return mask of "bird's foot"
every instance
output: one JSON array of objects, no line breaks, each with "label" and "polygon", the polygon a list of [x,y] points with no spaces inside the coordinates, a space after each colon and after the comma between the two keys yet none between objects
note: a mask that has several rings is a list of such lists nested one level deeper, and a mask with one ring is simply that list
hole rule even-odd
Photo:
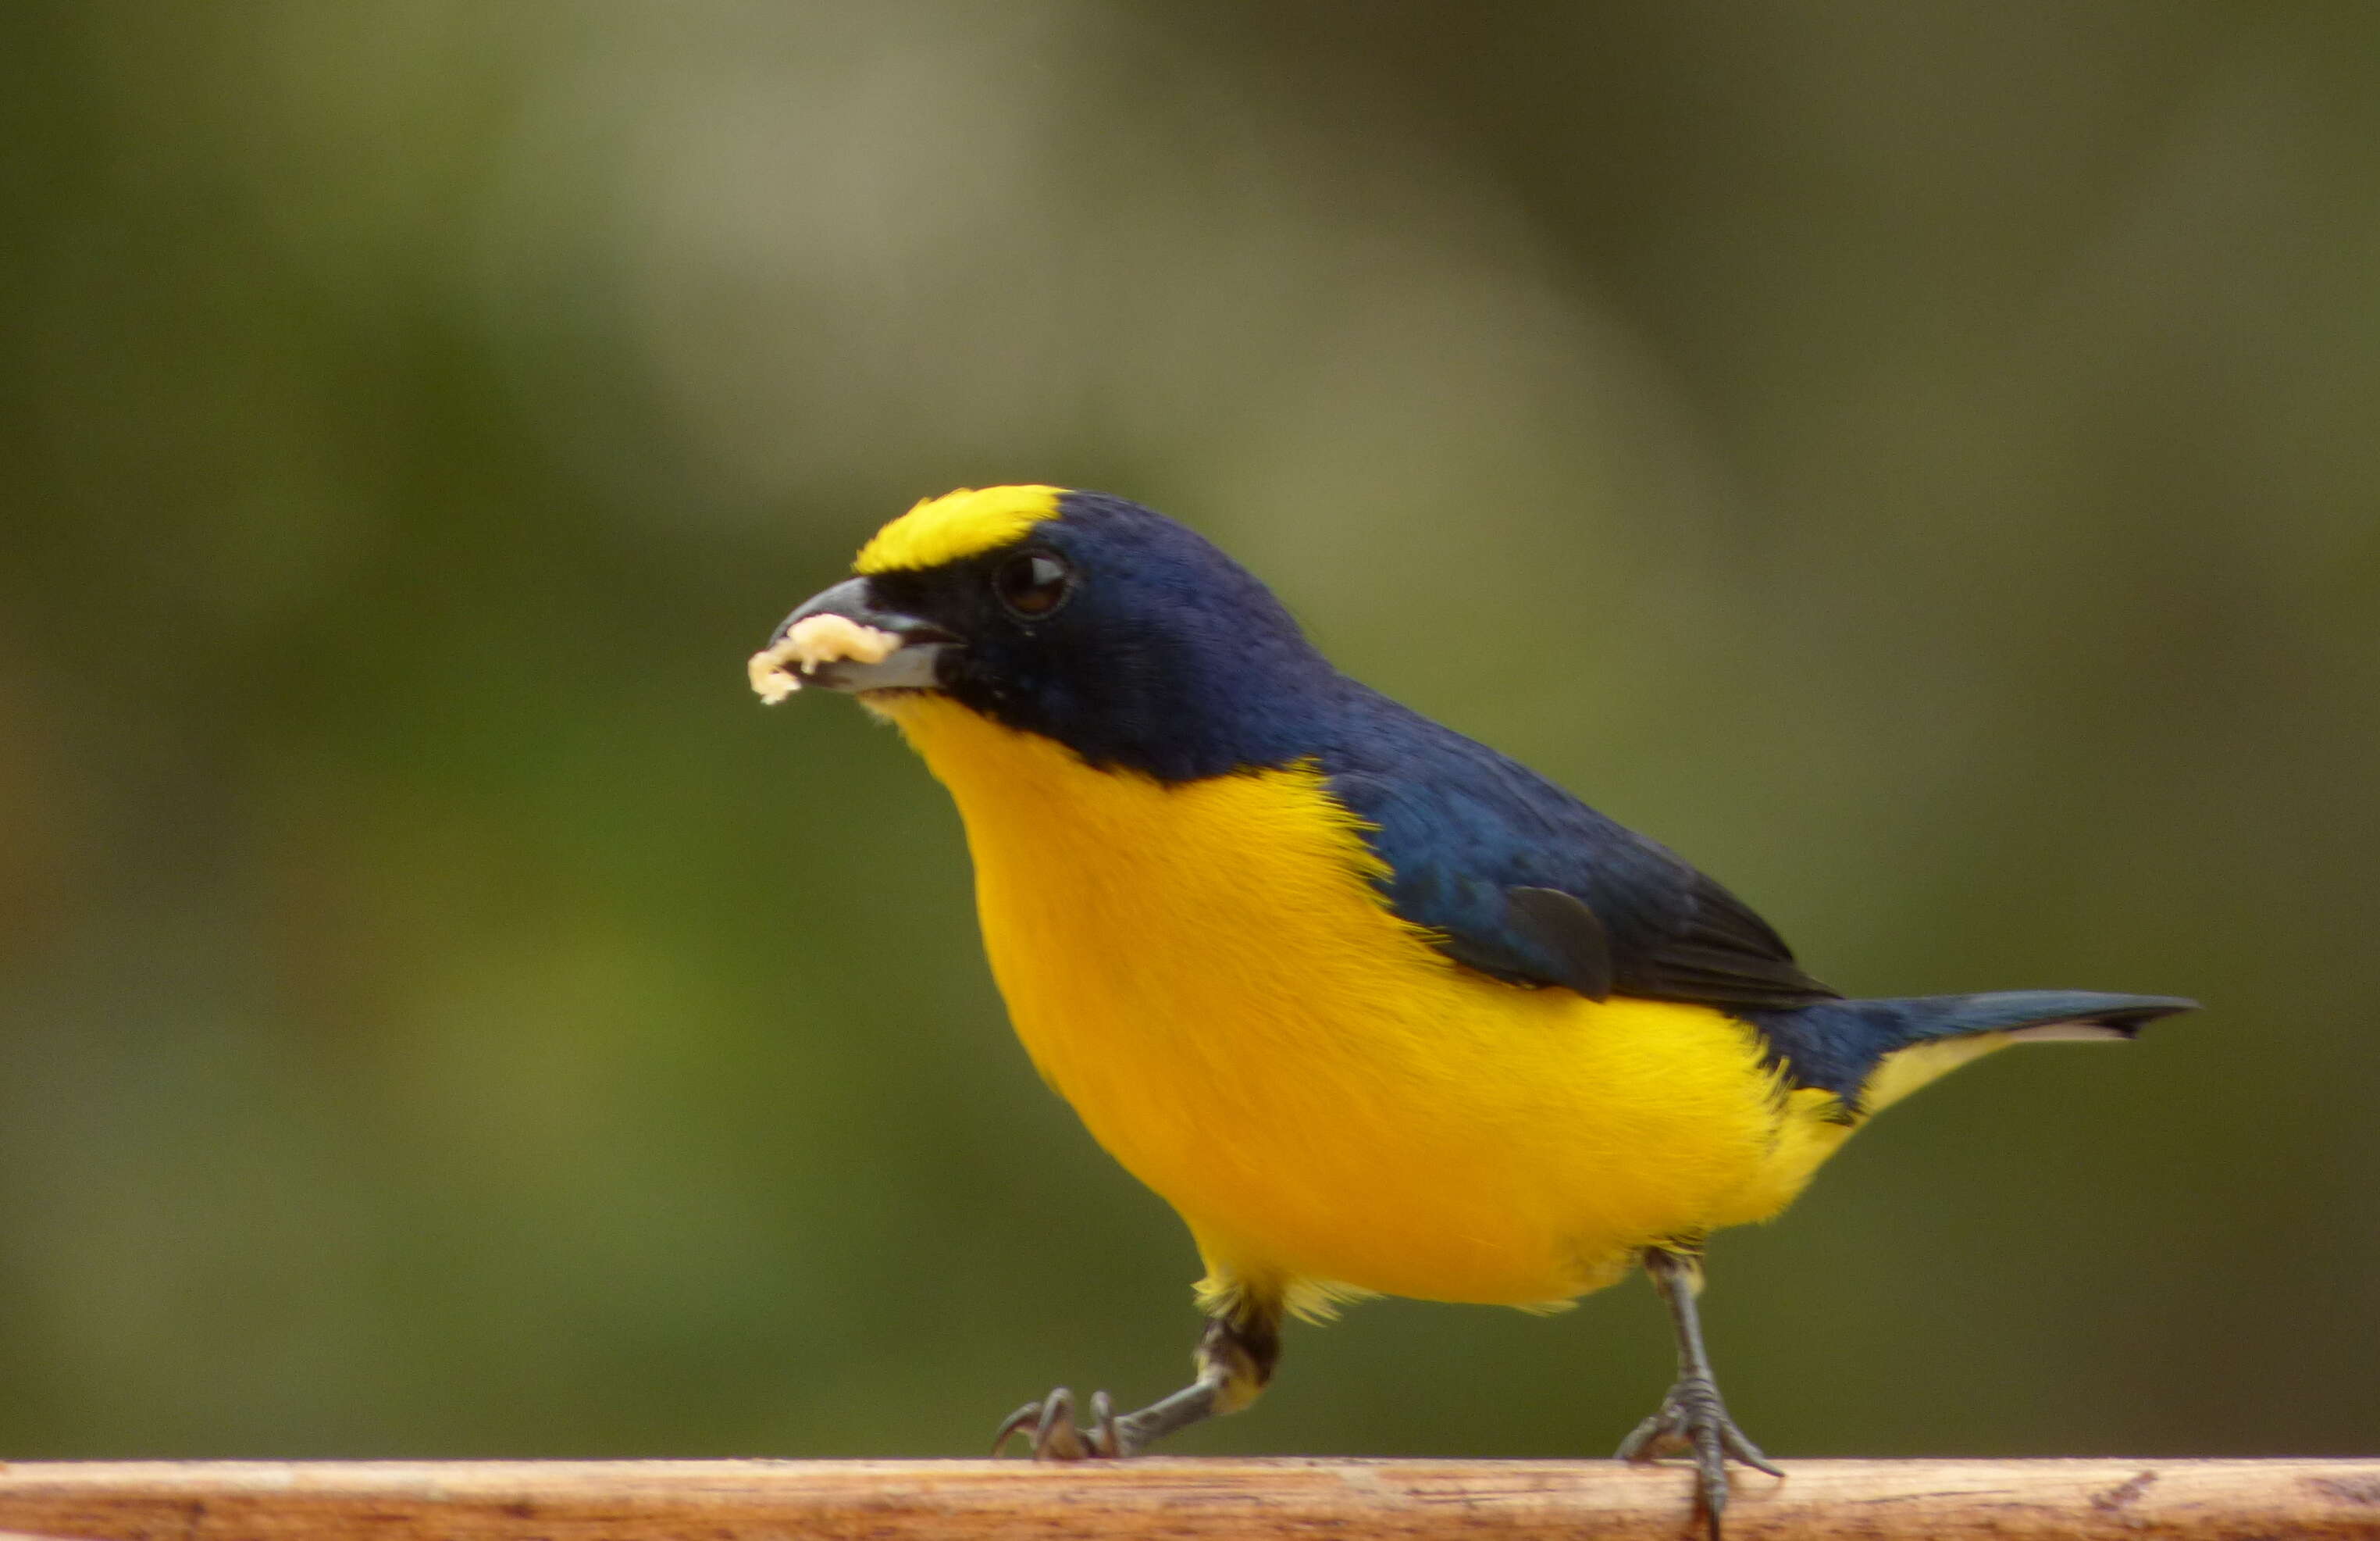
[{"label": "bird's foot", "polygon": [[996,1433],[992,1453],[1001,1454],[1014,1436],[1022,1432],[1029,1437],[1031,1456],[1037,1460],[1067,1461],[1118,1458],[1136,1453],[1142,1443],[1117,1417],[1107,1391],[1098,1391],[1089,1399],[1087,1430],[1076,1423],[1074,1396],[1068,1388],[1057,1388],[1042,1399],[1026,1404],[1005,1419]]},{"label": "bird's foot", "polygon": [[1710,1536],[1718,1541],[1720,1517],[1728,1501],[1729,1479],[1725,1462],[1730,1459],[1779,1478],[1785,1474],[1735,1425],[1712,1380],[1692,1376],[1674,1384],[1655,1413],[1644,1420],[1621,1444],[1615,1457],[1633,1462],[1646,1462],[1672,1454],[1691,1455],[1697,1471],[1697,1502],[1707,1519]]}]

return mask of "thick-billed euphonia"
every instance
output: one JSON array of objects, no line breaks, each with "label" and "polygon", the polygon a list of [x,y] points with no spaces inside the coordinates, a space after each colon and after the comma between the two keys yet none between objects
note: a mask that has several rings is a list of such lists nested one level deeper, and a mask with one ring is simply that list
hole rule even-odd
[{"label": "thick-billed euphonia", "polygon": [[2124,1037],[2192,1001],[2061,990],[1851,1000],[1807,974],[1777,933],[1717,882],[1510,759],[1407,709],[1333,668],[1265,586],[1195,532],[1123,498],[1039,485],[959,491],[920,503],[866,544],[851,577],[799,605],[750,663],[753,686],[773,701],[804,685],[847,692],[894,723],[955,799],[973,855],[982,937],[1015,1029],[1038,1068],[1109,1152],[1180,1212],[1206,1265],[1196,1292],[1208,1319],[1190,1387],[1123,1416],[1099,1393],[1082,1417],[1059,1388],[1006,1421],[1044,1458],[1129,1456],[1187,1424],[1248,1405],[1275,1371],[1281,1322],[1366,1293],[1533,1307],[1559,1305],[1645,1267],[1675,1319],[1679,1378],[1619,1450],[1630,1460],[1689,1453],[1712,1530],[1727,1497],[1726,1458],[1775,1471],[1727,1415],[1701,1341],[1695,1303],[1708,1233],[1776,1215],[1868,1117],[1949,1070],[2017,1040]]}]

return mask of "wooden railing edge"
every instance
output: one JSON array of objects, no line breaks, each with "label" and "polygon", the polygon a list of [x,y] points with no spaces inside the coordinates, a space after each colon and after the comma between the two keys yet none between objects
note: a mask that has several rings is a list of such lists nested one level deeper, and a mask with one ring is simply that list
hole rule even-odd
[{"label": "wooden railing edge", "polygon": [[[1678,1466],[1632,1467],[1608,1462],[1146,1458],[1127,1462],[1064,1466],[988,1461],[861,1461],[32,1462],[0,1465],[0,1541],[773,1541],[813,1536],[894,1541],[1165,1535],[1190,1539],[1328,1535],[1344,1541],[1688,1536],[1689,1475]],[[1783,1480],[1739,1472],[1725,1526],[1730,1541],[1973,1537],[2242,1538],[2380,1536],[2380,1459],[2088,1460],[1786,1462]]]}]

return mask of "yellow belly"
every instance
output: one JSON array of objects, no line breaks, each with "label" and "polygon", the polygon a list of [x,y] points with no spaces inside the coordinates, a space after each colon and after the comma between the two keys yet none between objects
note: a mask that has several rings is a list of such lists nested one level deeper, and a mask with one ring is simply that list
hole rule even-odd
[{"label": "yellow belly", "polygon": [[1182,1213],[1218,1277],[1465,1302],[1533,1304],[1560,1302],[1614,1280],[1644,1244],[1770,1215],[1788,1202],[1846,1131],[1822,1120],[1823,1094],[1782,1094],[1749,1028],[1708,1009],[1506,985],[1454,965],[1384,906],[1367,877],[1382,869],[1315,771],[1292,769],[1168,787],[1135,774],[1093,770],[1055,742],[1001,728],[939,696],[878,698],[954,796],[968,831],[986,948],[1018,1034],[1039,1069],[1111,1154]]}]

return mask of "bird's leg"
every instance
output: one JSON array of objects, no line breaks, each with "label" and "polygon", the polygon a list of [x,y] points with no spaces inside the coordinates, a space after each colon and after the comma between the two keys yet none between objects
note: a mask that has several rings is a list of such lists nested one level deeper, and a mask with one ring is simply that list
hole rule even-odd
[{"label": "bird's leg", "polygon": [[1669,1248],[1647,1248],[1643,1264],[1671,1313],[1679,1345],[1679,1375],[1658,1409],[1630,1434],[1616,1452],[1618,1459],[1645,1462],[1671,1453],[1691,1453],[1696,1465],[1698,1503],[1706,1517],[1711,1541],[1718,1541],[1720,1517],[1727,1504],[1729,1483],[1725,1462],[1730,1458],[1773,1475],[1783,1475],[1731,1421],[1717,1387],[1703,1342],[1695,1299],[1702,1279],[1699,1260],[1693,1253]]},{"label": "bird's leg", "polygon": [[1028,1435],[1035,1459],[1060,1460],[1125,1457],[1139,1453],[1158,1439],[1209,1417],[1238,1411],[1252,1402],[1269,1383],[1279,1357],[1280,1303],[1244,1295],[1233,1299],[1225,1312],[1210,1318],[1194,1354],[1197,1376],[1190,1385],[1135,1413],[1116,1415],[1107,1391],[1099,1391],[1089,1400],[1087,1428],[1077,1424],[1072,1393],[1062,1387],[1019,1409],[1000,1425],[993,1449],[996,1454],[1019,1432]]}]

